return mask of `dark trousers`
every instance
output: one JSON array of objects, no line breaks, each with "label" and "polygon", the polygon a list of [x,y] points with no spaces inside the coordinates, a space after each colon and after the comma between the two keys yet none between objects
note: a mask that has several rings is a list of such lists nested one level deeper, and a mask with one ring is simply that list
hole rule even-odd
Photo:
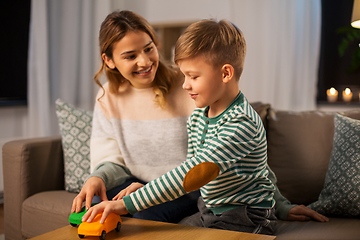
[{"label": "dark trousers", "polygon": [[[151,207],[142,211],[138,212],[131,216],[135,218],[148,220],[159,221],[164,222],[177,223],[184,218],[198,212],[197,201],[200,195],[200,191],[194,191],[183,196],[175,200]],[[107,192],[107,198],[110,200],[115,196],[122,190],[129,186],[132,182],[139,182],[143,184],[147,184],[136,178],[131,178],[123,184],[112,189]],[[93,203],[97,203],[100,202],[100,198],[96,195],[93,200]]]},{"label": "dark trousers", "polygon": [[274,232],[277,221],[274,208],[270,209],[266,209],[254,208],[247,206],[241,206],[241,207],[226,211],[221,214],[213,214],[212,211],[207,208],[202,198],[200,196],[198,203],[199,212],[185,218],[179,222],[181,224],[193,226],[212,228],[252,233],[272,235]]}]

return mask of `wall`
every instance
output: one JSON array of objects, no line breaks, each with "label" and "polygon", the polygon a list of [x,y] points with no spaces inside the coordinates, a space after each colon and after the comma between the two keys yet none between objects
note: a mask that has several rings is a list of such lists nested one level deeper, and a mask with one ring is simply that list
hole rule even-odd
[{"label": "wall", "polygon": [[229,0],[225,1],[211,0],[185,0],[179,1],[157,0],[138,0],[126,1],[114,1],[113,5],[114,9],[124,9],[134,11],[144,17],[152,24],[156,24],[165,23],[169,24],[174,23],[188,22],[200,20],[204,18],[216,18],[218,19],[227,18],[231,20],[233,5],[233,1]]}]

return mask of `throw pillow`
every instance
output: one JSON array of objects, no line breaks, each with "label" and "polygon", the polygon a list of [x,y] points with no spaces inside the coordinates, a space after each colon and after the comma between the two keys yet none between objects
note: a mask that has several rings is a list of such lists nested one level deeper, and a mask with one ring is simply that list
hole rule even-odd
[{"label": "throw pillow", "polygon": [[92,120],[93,112],[79,109],[70,104],[66,103],[59,99],[56,99],[56,112],[58,119],[62,140],[62,144],[64,155],[65,188],[67,191],[74,192],[80,192],[84,182],[90,173],[90,140],[92,125]]},{"label": "throw pillow", "polygon": [[326,176],[323,190],[321,192],[317,201],[309,205],[308,207],[322,214],[327,215],[351,217],[355,217],[360,216],[360,121],[336,113],[334,117],[335,131],[333,141],[333,148]]}]

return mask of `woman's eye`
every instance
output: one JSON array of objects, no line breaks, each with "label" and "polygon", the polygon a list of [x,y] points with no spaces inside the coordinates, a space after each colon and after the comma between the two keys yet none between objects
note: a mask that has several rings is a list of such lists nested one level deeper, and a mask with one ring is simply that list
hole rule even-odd
[{"label": "woman's eye", "polygon": [[150,52],[153,48],[154,47],[149,47],[144,50],[146,52]]},{"label": "woman's eye", "polygon": [[136,56],[134,55],[130,55],[126,57],[125,58],[125,59],[132,60],[136,58]]}]

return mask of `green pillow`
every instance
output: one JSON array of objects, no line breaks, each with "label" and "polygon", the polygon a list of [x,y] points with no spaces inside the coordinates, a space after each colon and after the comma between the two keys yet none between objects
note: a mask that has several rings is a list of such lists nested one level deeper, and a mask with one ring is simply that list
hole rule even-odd
[{"label": "green pillow", "polygon": [[360,216],[360,120],[356,120],[339,114],[334,114],[335,131],[333,141],[333,148],[325,180],[324,186],[317,201],[309,205],[308,207],[324,215],[335,216],[356,217]]},{"label": "green pillow", "polygon": [[80,192],[84,182],[90,173],[90,140],[92,125],[92,120],[93,112],[79,109],[70,104],[66,103],[59,99],[56,99],[56,112],[58,119],[62,141],[62,146],[64,154],[65,189],[70,192]]}]

